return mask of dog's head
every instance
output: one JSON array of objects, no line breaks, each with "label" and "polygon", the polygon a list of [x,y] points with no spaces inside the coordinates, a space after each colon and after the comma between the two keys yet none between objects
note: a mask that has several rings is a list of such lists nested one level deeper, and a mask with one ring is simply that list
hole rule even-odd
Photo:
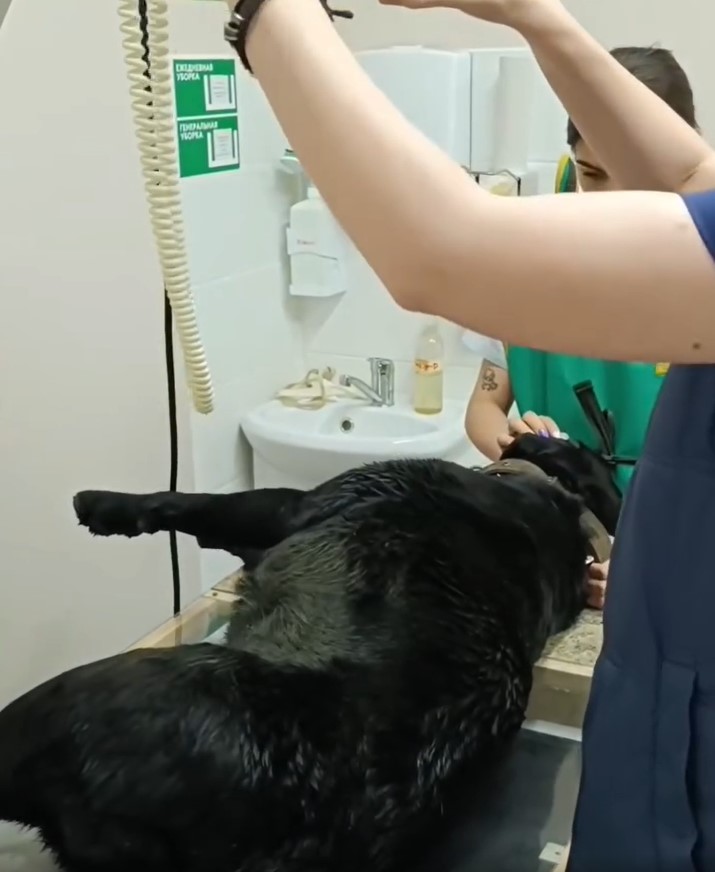
[{"label": "dog's head", "polygon": [[566,439],[541,437],[534,434],[519,436],[503,453],[502,459],[520,459],[531,462],[549,475],[557,479],[566,490],[580,497],[586,506],[601,522],[610,534],[614,535],[622,503],[622,495],[615,481],[612,467],[598,454],[585,446]]}]

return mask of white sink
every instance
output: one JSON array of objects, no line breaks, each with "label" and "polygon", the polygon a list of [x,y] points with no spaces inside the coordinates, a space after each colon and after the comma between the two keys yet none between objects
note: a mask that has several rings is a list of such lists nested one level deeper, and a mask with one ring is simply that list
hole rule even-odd
[{"label": "white sink", "polygon": [[[276,486],[279,479],[287,485],[309,487],[366,462],[400,458],[437,458],[450,459],[463,451],[466,441],[463,419],[463,406],[456,404],[446,404],[443,411],[436,415],[419,415],[406,405],[376,407],[358,400],[344,400],[330,404],[318,410],[307,410],[288,407],[275,400],[256,408],[243,419],[242,428],[254,451],[256,486]],[[262,464],[272,468],[279,476],[268,476],[271,481],[259,481],[259,468]]]},{"label": "white sink", "polygon": [[417,442],[418,449],[421,438],[439,436],[440,432],[444,432],[446,422],[437,420],[439,416],[429,416],[419,415],[407,407],[392,407],[358,406],[347,404],[336,407],[330,406],[316,430],[319,436],[338,436],[337,448],[342,450],[347,444],[364,443],[371,457],[376,451],[381,457],[386,444],[394,447]]}]

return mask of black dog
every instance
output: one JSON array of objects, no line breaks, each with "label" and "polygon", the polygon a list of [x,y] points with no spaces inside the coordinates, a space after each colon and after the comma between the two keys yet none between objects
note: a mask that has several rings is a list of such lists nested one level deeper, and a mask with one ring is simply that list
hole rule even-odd
[{"label": "black dog", "polygon": [[535,464],[559,482],[532,475],[490,475],[441,461],[398,461],[376,464],[346,473],[309,492],[266,490],[224,496],[167,494],[138,496],[99,492],[78,493],[74,503],[80,522],[98,535],[134,535],[172,529],[195,535],[202,546],[227,549],[251,565],[223,647],[206,644],[126,653],[70,671],[36,688],[0,712],[0,818],[35,828],[67,872],[380,872],[405,868],[407,851],[441,819],[462,778],[476,783],[522,725],[531,686],[532,668],[550,635],[572,625],[584,605],[588,532],[583,523],[584,504],[613,532],[621,500],[608,469],[593,453],[565,441],[523,437],[506,454]]}]

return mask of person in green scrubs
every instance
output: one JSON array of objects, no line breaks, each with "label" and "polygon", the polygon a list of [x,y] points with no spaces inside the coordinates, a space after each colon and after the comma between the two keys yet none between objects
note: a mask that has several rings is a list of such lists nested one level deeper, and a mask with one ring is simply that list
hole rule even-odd
[{"label": "person in green scrubs", "polygon": [[[597,431],[585,413],[574,387],[591,385],[597,405],[612,416],[614,438],[613,451],[617,457],[634,462],[641,453],[650,416],[668,368],[667,363],[647,364],[614,362],[552,354],[521,347],[504,348],[498,343],[473,336],[467,338],[467,345],[483,352],[484,361],[469,403],[465,422],[468,435],[477,448],[491,460],[496,460],[516,435],[531,432],[553,437],[564,435],[600,451],[604,446]],[[693,127],[697,128],[692,90],[687,75],[670,52],[662,48],[622,47],[610,53],[633,75],[646,85]],[[569,119],[566,138],[572,151],[571,186],[568,175],[561,183],[561,190],[575,189],[590,192],[616,190],[618,185]],[[606,565],[591,565],[591,605],[602,608],[608,571]],[[622,490],[626,488],[633,470],[632,462],[616,465],[616,478]],[[519,412],[518,418],[508,416],[515,402]]]}]

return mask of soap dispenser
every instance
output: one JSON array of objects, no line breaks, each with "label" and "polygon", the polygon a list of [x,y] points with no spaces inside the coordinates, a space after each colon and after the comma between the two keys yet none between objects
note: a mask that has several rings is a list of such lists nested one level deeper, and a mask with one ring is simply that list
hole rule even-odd
[{"label": "soap dispenser", "polygon": [[438,322],[434,320],[427,324],[418,337],[415,356],[414,369],[414,383],[413,406],[416,413],[423,414],[436,414],[441,412],[443,408],[443,370],[444,348]]},{"label": "soap dispenser", "polygon": [[308,188],[306,198],[291,207],[289,225],[286,230],[287,248],[290,259],[291,280],[289,290],[293,296],[326,297],[344,293],[347,289],[346,256],[344,233],[313,185]]}]

